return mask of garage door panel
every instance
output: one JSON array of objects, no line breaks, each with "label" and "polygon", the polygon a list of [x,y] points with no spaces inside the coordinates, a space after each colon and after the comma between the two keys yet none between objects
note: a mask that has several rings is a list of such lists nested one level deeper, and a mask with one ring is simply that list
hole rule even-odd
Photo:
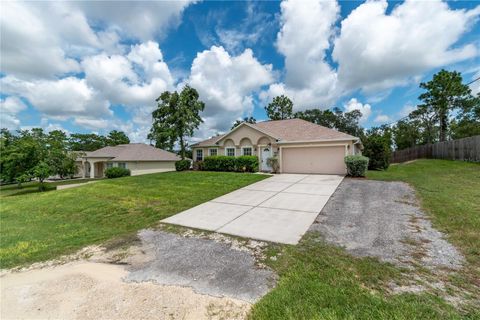
[{"label": "garage door panel", "polygon": [[298,147],[282,148],[282,172],[287,173],[306,173],[329,174],[346,174],[346,167],[344,163],[345,151],[345,146],[336,146],[334,147]]}]

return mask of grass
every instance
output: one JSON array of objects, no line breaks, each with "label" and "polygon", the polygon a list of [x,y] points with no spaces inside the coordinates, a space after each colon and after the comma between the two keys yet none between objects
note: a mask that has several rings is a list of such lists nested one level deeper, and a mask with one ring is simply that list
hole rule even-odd
[{"label": "grass", "polygon": [[189,208],[267,177],[264,175],[250,174],[205,172],[170,172],[100,181],[76,188],[40,193],[30,193],[19,196],[2,198],[0,205],[1,240],[0,245],[0,268],[7,268],[50,259],[73,252],[87,245],[99,243],[112,238],[128,235],[142,228],[152,226],[162,219]]},{"label": "grass", "polygon": [[394,295],[387,293],[386,284],[390,282],[402,282],[401,270],[389,264],[379,262],[375,259],[369,258],[356,258],[348,254],[342,249],[324,243],[320,236],[315,234],[308,234],[298,246],[279,246],[278,250],[281,254],[277,260],[268,262],[271,267],[279,273],[280,279],[276,287],[254,305],[250,315],[250,319],[378,319],[461,319],[468,316],[475,317],[474,310],[469,314],[461,314],[444,300],[432,294],[424,293],[420,294],[406,293]]},{"label": "grass", "polygon": [[[266,256],[276,256],[275,261],[267,258],[266,262],[279,274],[280,278],[276,287],[255,304],[250,314],[250,319],[480,319],[479,296],[477,291],[468,291],[474,299],[457,308],[448,303],[437,290],[420,293],[393,294],[388,288],[392,282],[400,285],[411,284],[412,277],[420,270],[407,270],[370,258],[356,258],[348,254],[344,250],[325,243],[320,235],[310,233],[296,246],[271,245]],[[467,290],[478,289],[480,263],[480,164],[434,160],[420,160],[412,163],[391,166],[387,171],[368,171],[368,178],[390,181],[405,181],[414,187],[421,201],[422,208],[430,215],[435,227],[446,233],[449,238],[467,257],[467,266],[459,272],[446,279],[434,278],[438,275],[426,275],[434,282],[441,280],[449,285],[453,284],[468,296]]]},{"label": "grass", "polygon": [[[20,189],[17,184],[12,184],[0,186],[0,198],[4,197],[22,195],[30,193],[35,193],[39,192],[39,182],[34,181],[30,182],[23,183]],[[45,191],[51,191],[56,190],[57,185],[63,185],[84,183],[89,181],[93,179],[73,179],[69,180],[65,180],[53,182],[45,182]]]}]

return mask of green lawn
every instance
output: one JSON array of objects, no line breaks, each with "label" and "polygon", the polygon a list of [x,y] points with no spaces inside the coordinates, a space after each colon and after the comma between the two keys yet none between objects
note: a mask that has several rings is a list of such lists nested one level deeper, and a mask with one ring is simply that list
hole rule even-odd
[{"label": "green lawn", "polygon": [[128,234],[145,227],[152,226],[161,219],[267,177],[267,175],[231,173],[199,172],[170,172],[100,181],[75,188],[50,192],[26,194],[1,198],[0,207],[1,238],[0,245],[0,257],[1,269],[51,259],[63,254],[71,253],[87,245],[101,242],[111,238]]},{"label": "green lawn", "polygon": [[[415,188],[421,201],[422,206],[432,218],[434,226],[446,233],[451,241],[466,254],[468,262],[465,268],[450,278],[442,279],[448,285],[454,285],[462,294],[470,292],[470,299],[458,309],[449,304],[435,291],[418,294],[407,293],[394,295],[387,290],[387,284],[393,282],[400,284],[421,270],[409,271],[369,258],[354,258],[342,249],[326,244],[318,234],[309,234],[296,246],[288,246],[272,245],[270,254],[281,253],[275,261],[267,259],[266,263],[279,273],[280,279],[277,287],[255,304],[250,315],[250,319],[426,319],[480,319],[479,271],[480,229],[480,164],[475,164],[449,161],[419,160],[412,163],[392,166],[386,171],[368,172],[368,179],[395,180],[408,182]],[[427,274],[434,281],[438,281],[435,275]]]},{"label": "green lawn", "polygon": [[[20,189],[17,184],[12,184],[0,186],[0,198],[4,197],[20,195],[39,192],[39,183],[35,181],[27,182],[22,184]],[[65,180],[53,182],[44,182],[45,187],[45,191],[51,191],[56,190],[57,185],[63,185],[84,183],[89,181],[93,179],[72,179],[68,180]]]}]

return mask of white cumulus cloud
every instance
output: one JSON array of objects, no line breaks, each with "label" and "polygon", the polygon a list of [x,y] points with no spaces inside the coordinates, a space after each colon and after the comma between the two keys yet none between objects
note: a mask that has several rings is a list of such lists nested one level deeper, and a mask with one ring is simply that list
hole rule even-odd
[{"label": "white cumulus cloud", "polygon": [[8,76],[1,79],[0,83],[3,91],[15,95],[24,97],[39,111],[45,115],[61,119],[65,119],[77,115],[94,117],[104,115],[110,115],[109,103],[101,97],[100,93],[87,85],[86,79],[79,79],[75,77],[69,77],[58,80],[39,80],[25,81]]},{"label": "white cumulus cloud", "polygon": [[412,77],[417,76],[430,69],[464,60],[478,55],[478,49],[474,44],[469,44],[453,47],[464,33],[467,32],[480,13],[480,6],[470,10],[456,10],[450,9],[447,3],[439,1],[415,1],[409,0],[395,6],[391,13],[386,12],[388,5],[386,0],[380,1],[368,1],[354,9],[341,23],[341,32],[335,43],[332,56],[339,63],[338,74],[338,80],[343,90],[351,90],[362,89],[371,92],[403,84]]},{"label": "white cumulus cloud", "polygon": [[18,113],[28,108],[27,107],[24,102],[17,97],[14,96],[10,96],[5,98],[0,101],[0,128],[14,129],[18,129],[20,125],[20,121],[17,117]]},{"label": "white cumulus cloud", "polygon": [[355,98],[351,98],[344,106],[344,108],[346,112],[350,112],[354,110],[359,110],[362,114],[362,118],[361,116],[360,122],[365,123],[368,119],[372,113],[372,109],[370,104],[363,104],[360,102]]},{"label": "white cumulus cloud", "polygon": [[277,47],[279,52],[285,56],[285,78],[284,83],[275,83],[262,95],[265,102],[271,100],[275,95],[284,94],[293,99],[296,108],[319,107],[327,107],[334,101],[336,86],[336,73],[326,60],[326,51],[331,47],[331,39],[334,34],[334,25],[339,16],[340,7],[336,1],[311,1],[301,2],[288,0],[281,3],[281,28],[277,36]]},{"label": "white cumulus cloud", "polygon": [[391,118],[389,116],[382,114],[380,114],[375,117],[374,122],[379,124],[383,124],[391,121]]},{"label": "white cumulus cloud", "polygon": [[[272,66],[261,64],[253,55],[252,50],[247,49],[242,53],[236,56],[232,56],[222,47],[213,46],[208,50],[198,53],[192,64],[190,75],[186,82],[193,87],[198,90],[201,100],[205,102],[206,106],[203,116],[210,119],[203,124],[209,128],[214,128],[218,130],[225,130],[230,128],[232,122],[237,118],[253,111],[253,94],[259,91],[262,86],[267,85],[273,81]],[[183,84],[178,87],[180,91]]]}]

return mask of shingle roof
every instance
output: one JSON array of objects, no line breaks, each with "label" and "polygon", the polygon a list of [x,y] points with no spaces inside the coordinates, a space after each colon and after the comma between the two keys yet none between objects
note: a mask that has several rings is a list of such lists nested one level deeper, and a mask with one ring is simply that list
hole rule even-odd
[{"label": "shingle roof", "polygon": [[219,135],[214,137],[212,137],[206,140],[202,141],[199,142],[191,145],[193,147],[202,147],[211,146],[215,145],[216,142],[224,136],[226,135],[224,133],[223,135]]},{"label": "shingle roof", "polygon": [[[285,120],[271,120],[248,125],[277,139],[281,142],[308,141],[348,140],[357,140],[358,138],[342,132],[319,125],[300,119],[289,119]],[[192,145],[196,147],[209,146],[213,146],[219,140],[228,134],[216,136]]]},{"label": "shingle roof", "polygon": [[108,146],[88,153],[88,157],[98,157],[113,158],[110,160],[119,161],[175,161],[180,160],[179,156],[175,154],[146,144],[140,143],[133,143],[129,144],[125,144],[114,146]]},{"label": "shingle roof", "polygon": [[358,138],[342,132],[319,125],[300,119],[289,119],[285,120],[280,120],[260,122],[252,125],[271,134],[276,138],[283,142],[298,141],[336,140],[344,139],[347,140],[354,140]]}]

